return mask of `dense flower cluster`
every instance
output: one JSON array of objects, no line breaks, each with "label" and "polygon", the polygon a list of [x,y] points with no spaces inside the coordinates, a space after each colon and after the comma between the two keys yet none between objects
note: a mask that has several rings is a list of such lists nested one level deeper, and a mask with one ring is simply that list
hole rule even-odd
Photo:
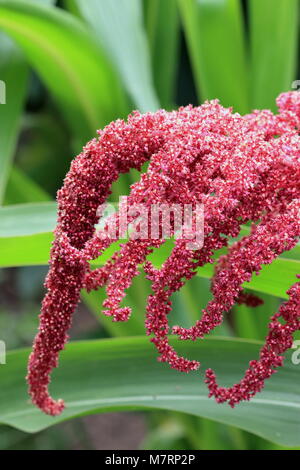
[{"label": "dense flower cluster", "polygon": [[[300,125],[300,93],[291,92],[280,95],[277,100],[279,114],[265,110],[242,116],[222,107],[217,100],[206,103],[199,107],[188,106],[172,112],[160,111],[143,115],[135,111],[126,122],[119,120],[112,123],[99,133],[99,137],[88,143],[81,154],[73,161],[63,187],[58,193],[58,220],[46,284],[48,291],[44,299],[40,319],[40,326],[29,361],[28,376],[29,391],[33,402],[45,412],[52,415],[60,414],[64,406],[62,400],[54,401],[48,392],[51,370],[57,366],[59,351],[63,349],[68,337],[67,331],[82,288],[90,290],[106,286],[107,297],[104,303],[105,313],[115,321],[126,321],[130,315],[130,308],[120,306],[126,290],[139,273],[138,266],[143,265],[154,292],[148,298],[146,317],[146,330],[159,353],[159,360],[170,364],[172,368],[187,372],[199,368],[199,362],[179,356],[168,341],[169,328],[168,317],[172,307],[171,296],[196,274],[198,268],[212,262],[215,251],[228,245],[229,240],[238,236],[242,225],[252,221],[251,233],[228,247],[228,253],[219,259],[212,282],[213,297],[200,318],[192,328],[173,327],[172,332],[184,340],[201,338],[222,322],[223,313],[229,311],[235,302],[256,306],[261,302],[258,298],[243,291],[242,285],[283,252],[296,246],[300,233],[300,139],[298,134]],[[145,161],[149,161],[148,169],[132,187],[128,202],[150,205],[156,203],[205,204],[204,247],[192,250],[185,239],[176,239],[172,253],[158,270],[146,258],[154,249],[164,243],[161,239],[128,240],[101,269],[91,270],[89,261],[96,258],[115,240],[111,237],[104,237],[94,228],[99,218],[98,208],[109,196],[112,184],[119,176],[133,168],[140,170]],[[249,368],[240,383],[228,389],[218,386],[214,372],[207,369],[206,378],[210,393],[219,402],[228,402],[232,406],[243,400],[247,400],[262,389],[264,382],[283,361],[282,353],[292,345],[292,333],[300,328],[300,283],[296,282],[288,291],[289,299],[272,318],[265,346],[261,350],[259,360],[250,362]]]}]

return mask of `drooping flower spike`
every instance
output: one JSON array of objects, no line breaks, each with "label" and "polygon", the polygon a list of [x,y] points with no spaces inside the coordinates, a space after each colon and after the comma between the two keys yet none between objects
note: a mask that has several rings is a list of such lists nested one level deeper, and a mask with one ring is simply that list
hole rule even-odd
[{"label": "drooping flower spike", "polygon": [[[50,268],[45,284],[48,290],[42,305],[39,329],[29,361],[27,378],[32,401],[46,413],[57,416],[64,408],[63,400],[53,401],[48,391],[51,370],[58,365],[58,356],[68,339],[67,332],[82,289],[92,290],[105,286],[107,294],[103,311],[115,321],[126,321],[130,315],[130,308],[119,306],[141,265],[152,283],[152,293],[149,297],[146,310],[146,331],[159,352],[159,360],[170,364],[172,368],[187,372],[199,368],[199,362],[179,356],[168,341],[169,328],[168,316],[172,309],[171,296],[196,274],[197,268],[214,261],[213,256],[216,250],[227,246],[231,238],[237,237],[243,224],[253,221],[251,233],[228,248],[228,254],[219,259],[212,282],[213,298],[204,310],[200,319],[192,328],[173,327],[172,332],[184,340],[201,338],[222,322],[223,316],[236,302],[256,306],[261,300],[243,291],[242,285],[283,252],[293,248],[299,239],[300,185],[300,96],[296,91],[280,95],[277,100],[279,115],[265,110],[242,116],[224,108],[215,100],[196,108],[189,106],[172,112],[160,111],[143,115],[134,112],[126,122],[118,120],[99,132],[99,137],[88,143],[81,154],[73,161],[63,187],[58,193],[58,220],[50,260]],[[98,208],[108,199],[112,184],[119,176],[133,168],[140,170],[143,164],[149,160],[148,169],[132,187],[127,204],[144,204],[149,207],[155,203],[204,205],[204,243],[201,248],[191,249],[188,240],[176,239],[173,251],[159,270],[146,260],[151,251],[163,243],[163,239],[151,239],[130,240],[102,267],[92,271],[88,261],[97,258],[119,235],[105,236],[94,228],[100,216]],[[261,350],[259,360],[250,362],[249,368],[240,383],[230,388],[218,387],[214,371],[207,369],[206,378],[210,394],[219,402],[227,402],[233,407],[242,400],[248,400],[263,388],[264,382],[283,362],[283,353],[292,345],[292,333],[300,328],[300,283],[296,282],[288,291],[289,299],[271,319],[265,345]]]}]

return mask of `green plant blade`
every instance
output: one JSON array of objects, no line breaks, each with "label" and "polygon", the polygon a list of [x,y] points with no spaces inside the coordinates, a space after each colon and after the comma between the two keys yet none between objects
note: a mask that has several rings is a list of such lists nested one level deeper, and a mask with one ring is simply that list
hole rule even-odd
[{"label": "green plant blade", "polygon": [[[56,222],[56,202],[45,202],[34,204],[22,204],[4,207],[0,208],[0,267],[32,265],[42,265],[48,263],[50,247],[53,237],[52,233]],[[288,253],[294,258],[286,258],[285,254],[270,265],[264,266],[259,276],[253,276],[251,283],[245,283],[246,288],[283,298],[288,298],[286,292],[290,286],[296,282],[296,275],[300,273],[300,245]],[[172,241],[168,240],[161,249],[155,250],[150,259],[156,266],[160,266],[172,248]],[[93,261],[92,264],[102,264],[119,248],[119,242],[115,242],[98,260]],[[214,267],[209,264],[198,270],[198,276],[205,278],[212,278]],[[247,232],[245,227],[243,233]]]},{"label": "green plant blade", "polygon": [[29,404],[24,379],[29,350],[8,353],[7,364],[0,368],[1,379],[0,400],[0,421],[29,432],[35,432],[62,421],[79,415],[118,410],[147,409],[164,409],[184,412],[236,426],[275,442],[288,446],[300,444],[300,404],[299,389],[300,383],[299,366],[293,365],[289,353],[284,367],[268,381],[263,392],[259,394],[249,403],[242,403],[233,410],[227,405],[219,405],[207,397],[207,389],[203,382],[203,372],[208,366],[214,368],[218,374],[219,382],[225,385],[230,385],[240,379],[250,359],[256,357],[261,343],[242,340],[218,338],[208,339],[190,344],[174,340],[173,345],[186,356],[201,360],[202,372],[184,374],[171,369],[166,365],[157,362],[155,350],[146,337],[129,338],[71,343],[62,354],[59,368],[54,372],[51,390],[55,397],[65,398],[67,408],[61,416],[56,418],[46,416]]},{"label": "green plant blade", "polygon": [[284,0],[251,0],[249,4],[251,51],[251,83],[252,101],[251,103],[253,108],[268,108],[276,111],[275,100],[278,94],[291,89],[293,80],[295,79],[297,54],[299,4],[297,0],[291,0],[287,2]]},{"label": "green plant blade", "polygon": [[23,203],[42,202],[49,201],[51,198],[48,193],[35,182],[30,178],[21,170],[15,166],[11,168],[10,175],[8,179],[5,195],[4,204],[18,204]]},{"label": "green plant blade", "polygon": [[245,305],[235,305],[234,310],[234,326],[237,337],[248,339],[257,339],[262,340],[266,337],[267,331],[267,327],[270,317],[278,310],[280,303],[280,299],[277,297],[264,294],[260,292],[258,295],[264,301],[263,305],[258,306],[254,309]]},{"label": "green plant blade", "polygon": [[[141,112],[151,111],[155,111],[159,106],[155,91],[153,86],[149,52],[144,28],[140,0],[74,0],[80,14],[92,28],[100,43],[107,52],[119,73],[126,88],[132,100]],[[73,0],[69,3],[74,4]]]},{"label": "green plant blade", "polygon": [[24,51],[29,61],[54,96],[78,141],[83,144],[94,135],[96,129],[117,117],[123,116],[126,111],[125,99],[119,82],[109,62],[100,47],[86,28],[76,18],[60,9],[30,2],[16,1],[0,1],[0,28],[4,30],[15,39]]},{"label": "green plant blade", "polygon": [[[2,82],[1,90],[0,103],[0,205],[3,201],[7,180],[9,176],[14,151],[17,139],[27,83],[28,69],[20,52],[11,40],[1,32],[0,37],[0,79]],[[14,77],[18,77],[17,81]]]},{"label": "green plant blade", "polygon": [[53,240],[53,235],[50,231],[45,233],[40,233],[35,235],[11,237],[6,237],[0,238],[0,267],[8,267],[29,266],[44,265],[48,264],[50,253],[51,244]]},{"label": "green plant blade", "polygon": [[[9,237],[0,237],[0,267],[5,267],[37,265],[46,265],[49,259],[50,249],[53,236],[51,232],[43,232],[33,235],[29,235]],[[290,286],[296,282],[296,276],[300,271],[300,261],[283,258],[279,258],[271,265],[265,266],[258,277],[254,277],[250,283],[243,284],[248,289],[276,296],[287,300],[288,296],[286,293]],[[203,278],[211,278],[213,274],[213,264],[199,269],[197,275]],[[99,260],[91,262],[95,265],[103,262],[117,249],[116,245],[110,248]],[[163,260],[160,254],[152,257],[152,260],[158,267]]]},{"label": "green plant blade", "polygon": [[179,0],[180,10],[194,74],[195,83],[198,94],[199,100],[219,98],[224,106],[233,106],[235,111],[244,113],[249,111],[248,67],[245,50],[244,34],[240,2],[236,0]]},{"label": "green plant blade", "polygon": [[[281,298],[288,298],[286,291],[297,281],[296,277],[300,272],[300,262],[297,260],[289,259],[282,257],[278,257],[272,264],[263,266],[259,276],[254,275],[249,283],[244,283],[244,287],[248,289],[272,295]],[[198,274],[200,277],[211,278],[214,272],[213,265],[206,265],[198,270]]]},{"label": "green plant blade", "polygon": [[174,101],[175,89],[176,75],[178,64],[179,34],[180,30],[177,0],[145,0],[145,21],[152,61],[152,66],[154,77],[154,81],[159,98],[162,106],[167,109],[172,107]]},{"label": "green plant blade", "polygon": [[33,235],[40,233],[49,232],[54,229],[56,222],[56,203],[50,202],[46,202],[42,203],[33,203],[13,205],[0,208],[0,218],[1,222],[0,231],[0,237],[13,237]]}]

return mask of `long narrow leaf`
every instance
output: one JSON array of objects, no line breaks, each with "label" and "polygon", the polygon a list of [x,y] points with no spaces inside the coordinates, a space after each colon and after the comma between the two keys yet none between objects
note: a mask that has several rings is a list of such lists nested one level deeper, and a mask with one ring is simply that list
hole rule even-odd
[{"label": "long narrow leaf", "polygon": [[267,108],[276,110],[275,99],[279,93],[291,89],[293,80],[295,79],[296,65],[296,55],[298,39],[298,26],[299,4],[298,0],[252,0],[248,2],[250,17],[251,57],[251,71],[252,107],[257,108]]},{"label": "long narrow leaf", "polygon": [[165,108],[169,108],[174,104],[177,67],[178,69],[179,37],[180,30],[179,25],[179,18],[177,0],[147,0],[145,3],[145,19],[150,51],[151,53],[154,81],[161,104]]},{"label": "long narrow leaf", "polygon": [[83,144],[95,134],[95,130],[117,117],[121,116],[126,112],[125,99],[119,82],[108,60],[88,30],[77,20],[69,14],[60,9],[28,2],[12,0],[0,2],[0,26],[17,41],[27,55],[28,59],[52,93],[69,123],[79,142]]},{"label": "long narrow leaf", "polygon": [[152,73],[150,65],[150,60],[147,42],[142,19],[142,14],[140,0],[70,0],[69,4],[75,3],[81,15],[88,23],[92,28],[103,48],[107,51],[120,75],[124,84],[134,103],[142,112],[149,111],[155,111],[158,107],[158,102],[152,81]]},{"label": "long narrow leaf", "polygon": [[236,0],[179,0],[179,4],[194,74],[195,82],[198,93],[199,100],[219,98],[224,106],[233,106],[235,111],[243,113],[249,111],[249,98],[248,71],[244,40],[244,35],[240,2]]},{"label": "long narrow leaf", "polygon": [[284,367],[268,381],[263,392],[259,394],[249,403],[242,403],[233,410],[227,405],[219,405],[207,396],[207,389],[203,382],[203,372],[208,366],[215,369],[221,384],[230,385],[240,379],[250,360],[257,356],[261,343],[252,341],[211,338],[189,344],[176,340],[172,343],[182,354],[201,361],[203,371],[183,374],[157,362],[154,348],[147,338],[130,338],[70,343],[62,354],[59,368],[54,372],[51,390],[55,397],[64,397],[67,408],[61,416],[56,418],[46,416],[40,411],[28,403],[25,380],[26,364],[29,350],[18,351],[8,354],[6,365],[0,367],[1,386],[0,393],[0,421],[29,432],[35,432],[67,419],[82,415],[117,410],[148,409],[163,409],[183,412],[239,427],[270,440],[285,445],[294,446],[300,444],[300,400],[299,393],[300,381],[299,366],[292,363],[290,354],[288,354]]},{"label": "long narrow leaf", "polygon": [[0,208],[0,218],[1,222],[0,229],[0,237],[5,237],[24,236],[53,231],[56,220],[56,204],[53,202],[42,203],[24,204],[8,206]]},{"label": "long narrow leaf", "polygon": [[0,133],[0,204],[2,203],[13,157],[13,155],[18,135],[21,114],[24,101],[27,82],[28,68],[21,53],[10,39],[2,33],[0,36],[0,79],[2,82],[0,93],[4,96],[0,96]]},{"label": "long narrow leaf", "polygon": [[14,204],[25,203],[40,202],[49,201],[51,198],[47,192],[31,179],[21,170],[15,166],[11,170],[10,175],[8,179],[4,202],[6,204]]},{"label": "long narrow leaf", "polygon": [[[50,245],[53,238],[52,231],[55,227],[56,215],[56,205],[53,201],[37,204],[22,204],[0,208],[0,267],[32,265],[39,265],[48,264]],[[287,298],[286,290],[296,281],[296,276],[300,271],[300,247],[299,245],[290,252],[291,258],[280,257],[270,265],[264,266],[259,276],[254,276],[250,283],[244,285],[249,289],[283,298]],[[167,240],[166,244],[152,254],[150,258],[155,265],[160,266],[172,248],[172,240]],[[92,264],[103,264],[118,248],[120,243],[116,242],[97,260]],[[198,276],[205,278],[212,278],[214,266],[209,264],[198,269]]]}]

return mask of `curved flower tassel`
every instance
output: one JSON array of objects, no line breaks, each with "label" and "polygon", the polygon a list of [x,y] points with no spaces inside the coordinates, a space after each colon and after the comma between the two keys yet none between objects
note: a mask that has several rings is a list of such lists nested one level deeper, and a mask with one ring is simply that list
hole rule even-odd
[{"label": "curved flower tassel", "polygon": [[[237,384],[228,388],[218,386],[215,373],[210,368],[206,372],[206,382],[210,391],[209,396],[214,396],[218,403],[228,402],[232,408],[241,401],[246,400],[250,400],[256,393],[261,391],[264,386],[265,380],[275,373],[277,368],[283,365],[284,358],[282,354],[293,345],[293,333],[300,329],[300,282],[296,282],[287,292],[290,297],[289,301],[285,302],[280,308],[278,313],[273,316],[269,325],[269,334],[267,335],[266,342],[260,352],[260,359],[250,361],[249,366],[242,380]],[[281,316],[287,322],[283,325],[279,320]]]},{"label": "curved flower tassel", "polygon": [[[299,238],[300,150],[300,98],[297,92],[281,94],[277,100],[279,115],[268,110],[258,111],[242,116],[224,108],[215,100],[194,108],[190,106],[172,112],[160,111],[143,115],[134,112],[126,122],[118,120],[99,132],[99,137],[88,143],[81,154],[72,162],[70,170],[58,195],[58,221],[51,253],[50,268],[46,281],[47,292],[42,305],[39,329],[29,361],[27,380],[32,401],[46,413],[53,415],[59,414],[65,406],[61,400],[54,401],[48,393],[51,370],[57,366],[59,352],[63,349],[68,338],[67,334],[82,288],[89,290],[106,287],[107,298],[104,302],[105,314],[112,317],[113,321],[126,321],[131,313],[129,307],[120,307],[125,292],[139,272],[138,267],[143,266],[154,292],[148,298],[146,317],[146,331],[159,352],[159,360],[178,370],[188,372],[199,368],[199,361],[179,356],[168,341],[169,328],[168,317],[172,309],[171,296],[196,274],[198,268],[214,261],[214,254],[218,249],[228,247],[230,239],[238,237],[243,224],[253,222],[251,233],[228,248],[228,254],[220,258],[212,282],[213,300],[208,304],[201,317],[192,328],[174,327],[172,331],[184,340],[201,338],[222,322],[223,316],[236,302],[258,306],[260,299],[243,291],[242,284],[249,281],[253,273],[259,273],[262,265],[270,263],[284,251],[293,248]],[[160,269],[156,269],[146,258],[152,250],[164,243],[163,236],[159,238],[130,239],[104,266],[92,271],[88,261],[98,257],[118,236],[94,229],[99,219],[99,209],[109,197],[112,183],[122,174],[134,168],[139,170],[148,159],[148,169],[132,187],[128,200],[128,205],[145,204],[148,209],[154,204],[204,205],[204,246],[192,249],[186,239],[176,239],[172,252]],[[289,289],[290,299],[272,319],[266,345],[262,350],[259,361],[252,361],[244,379],[239,384],[227,389],[218,386],[213,371],[207,370],[206,379],[210,392],[220,402],[227,401],[232,406],[243,400],[247,400],[262,389],[264,382],[282,362],[282,354],[291,344],[292,333],[299,328],[299,282]],[[175,223],[173,219],[170,225],[171,236],[175,235]],[[287,323],[283,326],[278,320],[281,315]],[[116,214],[114,220],[119,221],[120,214]],[[159,222],[159,234],[164,233]]]}]

